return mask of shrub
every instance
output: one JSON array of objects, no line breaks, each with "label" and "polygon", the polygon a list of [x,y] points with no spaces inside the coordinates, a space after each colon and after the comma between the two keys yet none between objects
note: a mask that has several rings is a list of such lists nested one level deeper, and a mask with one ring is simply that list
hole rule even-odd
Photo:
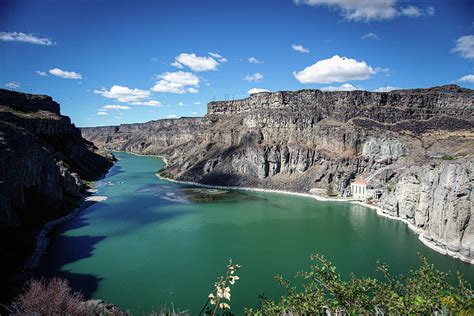
[{"label": "shrub", "polygon": [[27,283],[22,294],[17,297],[9,308],[11,314],[16,315],[85,315],[87,314],[83,303],[83,298],[82,294],[72,291],[67,281],[59,278],[54,278],[49,281],[44,279],[36,280],[32,280]]},{"label": "shrub", "polygon": [[439,271],[423,257],[419,255],[421,264],[418,269],[410,271],[408,276],[393,276],[389,271],[389,267],[385,264],[377,263],[377,271],[381,272],[383,277],[382,281],[372,278],[357,278],[352,274],[348,281],[344,281],[330,262],[320,255],[311,255],[313,263],[310,267],[310,271],[298,272],[297,277],[302,278],[304,282],[302,289],[298,289],[280,276],[276,276],[276,281],[285,288],[287,293],[277,302],[265,297],[261,299],[260,308],[255,310],[247,309],[246,314],[267,315],[295,315],[334,314],[338,315],[367,314],[375,314],[379,315],[390,314],[415,314],[419,315],[436,314],[448,315],[453,313],[464,315],[471,315],[474,308],[473,294],[467,282],[458,273],[456,288],[447,282],[449,274]]}]

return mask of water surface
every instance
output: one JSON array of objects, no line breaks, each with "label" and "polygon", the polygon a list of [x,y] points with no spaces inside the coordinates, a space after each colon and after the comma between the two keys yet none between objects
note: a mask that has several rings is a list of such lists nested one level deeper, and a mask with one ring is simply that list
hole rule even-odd
[{"label": "water surface", "polygon": [[95,298],[103,299],[139,315],[173,304],[175,308],[197,314],[205,301],[217,277],[224,274],[229,257],[245,267],[239,272],[241,279],[233,286],[231,307],[235,313],[241,314],[244,306],[257,306],[259,294],[276,297],[283,293],[272,277],[277,274],[290,278],[298,271],[309,267],[309,255],[314,252],[324,254],[336,265],[339,272],[347,277],[352,270],[356,275],[377,276],[374,265],[378,259],[391,265],[395,273],[404,273],[418,265],[417,252],[423,254],[439,268],[445,270],[460,270],[474,284],[474,271],[471,265],[437,253],[424,246],[404,223],[377,216],[374,211],[355,204],[339,202],[320,202],[310,198],[268,193],[209,190],[167,182],[157,178],[154,173],[165,165],[159,158],[135,156],[123,153],[115,153],[119,160],[106,177],[97,184],[98,194],[109,197],[106,201],[95,204],[70,221],[59,226],[52,237],[51,245],[40,266],[39,274],[47,276],[59,275],[69,279],[72,285]]}]

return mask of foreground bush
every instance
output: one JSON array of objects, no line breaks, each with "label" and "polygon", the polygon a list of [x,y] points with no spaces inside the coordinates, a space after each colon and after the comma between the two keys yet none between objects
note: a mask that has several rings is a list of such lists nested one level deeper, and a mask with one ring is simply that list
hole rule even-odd
[{"label": "foreground bush", "polygon": [[474,307],[474,296],[469,284],[457,273],[456,287],[446,282],[450,275],[438,270],[424,258],[420,256],[420,267],[409,272],[408,276],[395,276],[390,273],[389,268],[386,264],[377,263],[377,269],[383,277],[383,281],[372,278],[357,278],[352,274],[350,280],[344,282],[340,275],[336,273],[336,268],[322,255],[311,255],[312,264],[309,271],[299,272],[296,276],[303,279],[303,287],[299,289],[280,276],[275,277],[278,283],[286,289],[287,294],[277,302],[267,298],[262,298],[260,308],[254,310],[250,309],[246,310],[247,314],[262,315],[313,315],[317,314],[336,315],[358,315],[362,314],[381,315],[391,314],[444,315],[456,314],[465,315],[473,315]]},{"label": "foreground bush", "polygon": [[16,315],[86,315],[86,310],[83,304],[83,298],[82,294],[72,291],[67,281],[59,278],[54,278],[49,281],[43,279],[39,280],[33,280],[28,282],[23,293],[17,297],[9,308],[11,314]]},{"label": "foreground bush", "polygon": [[[419,269],[410,271],[408,276],[395,276],[391,274],[387,265],[378,263],[377,270],[381,273],[382,279],[366,278],[357,278],[353,274],[349,280],[344,281],[330,262],[320,255],[312,255],[310,270],[297,273],[297,277],[304,279],[302,287],[298,288],[280,276],[275,277],[278,283],[285,287],[287,293],[277,301],[262,297],[259,309],[246,309],[246,314],[259,315],[374,315],[474,315],[474,295],[469,284],[457,273],[455,287],[448,282],[449,274],[438,270],[421,255]],[[129,316],[128,312],[123,311],[111,304],[96,300],[84,301],[81,293],[73,292],[65,280],[55,278],[49,281],[41,280],[30,281],[21,295],[17,297],[9,308],[10,313],[14,315],[106,315]],[[199,315],[230,315],[231,287],[239,278],[235,273],[242,267],[229,261],[225,276],[218,278]],[[187,315],[187,312],[175,312],[174,308],[162,308],[160,312],[155,312],[150,315],[170,316]]]}]

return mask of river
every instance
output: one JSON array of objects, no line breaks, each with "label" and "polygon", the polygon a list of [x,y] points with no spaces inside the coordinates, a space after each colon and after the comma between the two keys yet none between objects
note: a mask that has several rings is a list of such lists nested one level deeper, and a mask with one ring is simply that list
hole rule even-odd
[{"label": "river", "polygon": [[49,277],[60,276],[67,278],[75,289],[81,290],[87,295],[110,302],[139,315],[168,306],[198,314],[218,276],[225,274],[228,258],[244,267],[238,272],[240,278],[232,288],[231,308],[235,313],[241,314],[244,306],[256,307],[260,293],[275,298],[284,293],[273,277],[278,273],[290,279],[297,271],[308,268],[310,254],[315,252],[323,254],[337,266],[337,270],[346,278],[351,271],[360,276],[378,276],[375,270],[377,260],[389,263],[394,273],[405,273],[418,265],[417,252],[425,256],[441,270],[459,270],[474,285],[474,267],[456,259],[436,253],[422,244],[417,237],[404,223],[378,216],[375,211],[355,204],[343,202],[322,202],[309,198],[272,193],[211,190],[159,180],[154,173],[165,165],[160,158],[138,156],[122,153],[114,153],[120,159],[104,179],[98,182],[96,195],[106,196],[107,200],[95,204],[71,220],[56,227],[51,237],[51,244],[41,262],[37,275]]}]

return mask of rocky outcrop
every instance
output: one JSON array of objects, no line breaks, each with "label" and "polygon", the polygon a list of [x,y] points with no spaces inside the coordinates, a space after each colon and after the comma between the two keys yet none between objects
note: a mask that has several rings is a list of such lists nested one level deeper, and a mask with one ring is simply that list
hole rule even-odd
[{"label": "rocky outcrop", "polygon": [[[472,188],[472,178],[465,174],[471,171],[474,151],[474,91],[453,85],[425,89],[403,90],[381,93],[361,91],[341,92],[324,92],[317,90],[304,90],[293,92],[258,93],[241,100],[208,103],[208,115],[201,119],[179,119],[97,128],[82,129],[83,136],[100,147],[131,151],[139,153],[164,155],[170,161],[164,173],[173,175],[178,180],[199,182],[206,184],[254,187],[300,192],[324,192],[346,196],[350,193],[350,182],[355,179],[370,179],[370,185],[379,191],[379,201],[372,202],[383,207],[387,213],[403,219],[425,231],[425,236],[437,242],[440,247],[448,248],[470,260],[474,258],[470,215],[472,211],[471,194],[458,196],[449,181]],[[463,215],[454,215],[461,207]],[[431,168],[436,171],[438,176],[428,172]],[[443,204],[439,197],[445,197]],[[426,178],[430,173],[433,179]]]},{"label": "rocky outcrop", "polygon": [[[21,263],[32,250],[34,245],[34,233],[45,223],[68,213],[77,206],[84,186],[83,182],[98,179],[112,164],[111,158],[100,154],[93,144],[82,138],[79,130],[73,125],[68,117],[60,115],[59,104],[47,96],[26,94],[0,89],[0,251],[4,259],[0,271],[0,277],[5,280],[17,270]],[[0,289],[0,297],[4,298],[7,294],[9,282],[2,282]]]}]

